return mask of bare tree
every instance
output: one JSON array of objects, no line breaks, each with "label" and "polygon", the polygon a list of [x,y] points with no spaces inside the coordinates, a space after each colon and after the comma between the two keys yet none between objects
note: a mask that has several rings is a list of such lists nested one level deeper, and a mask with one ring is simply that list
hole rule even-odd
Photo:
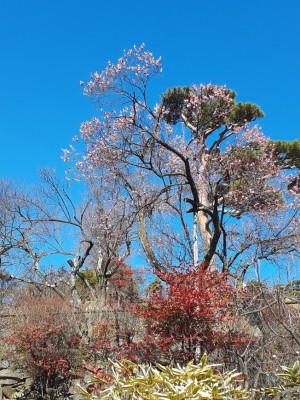
[{"label": "bare tree", "polygon": [[96,260],[93,265],[96,271],[100,290],[105,286],[105,282],[115,273],[118,267],[116,260],[124,260],[130,253],[130,243],[129,229],[131,225],[130,216],[121,205],[114,200],[102,207],[95,196],[87,193],[80,206],[76,204],[71,197],[69,189],[66,182],[61,182],[51,170],[42,170],[41,175],[41,184],[35,188],[26,189],[10,182],[1,181],[0,186],[1,220],[0,237],[1,272],[3,280],[13,280],[37,286],[50,288],[66,301],[72,300],[74,306],[79,306],[81,302],[76,285],[78,278],[82,280],[89,290],[92,297],[96,298],[95,291],[82,271],[89,266],[88,261]]},{"label": "bare tree", "polygon": [[249,341],[246,347],[241,350],[237,349],[233,349],[232,359],[233,365],[243,372],[247,387],[258,388],[275,386],[277,383],[276,372],[280,371],[280,366],[285,365],[292,365],[295,361],[299,359],[300,343],[299,319],[300,313],[300,305],[299,288],[297,282],[292,282],[288,284],[270,286],[265,282],[253,281],[249,281],[245,287],[247,294],[244,301],[240,302],[240,314],[245,322],[243,327],[247,333],[248,331]]}]

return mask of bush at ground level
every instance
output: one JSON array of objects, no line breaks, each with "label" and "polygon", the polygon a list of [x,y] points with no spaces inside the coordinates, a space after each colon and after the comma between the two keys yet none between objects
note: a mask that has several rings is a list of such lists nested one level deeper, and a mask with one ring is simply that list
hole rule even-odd
[{"label": "bush at ground level", "polygon": [[106,389],[102,389],[106,381],[100,374],[96,375],[86,389],[82,388],[82,393],[83,397],[91,399],[120,399],[124,400],[135,399],[147,400],[170,399],[214,399],[247,399],[246,393],[241,387],[238,380],[240,374],[234,372],[218,373],[218,369],[222,365],[207,365],[207,357],[203,356],[199,364],[195,365],[191,362],[184,367],[163,366],[158,364],[154,366],[139,365],[127,360],[112,363],[112,377],[113,379]]},{"label": "bush at ground level", "polygon": [[243,376],[235,371],[221,372],[222,364],[207,364],[207,356],[203,355],[199,364],[195,365],[190,361],[185,367],[163,366],[158,364],[155,366],[139,365],[127,360],[112,362],[112,372],[110,376],[106,375],[101,371],[96,371],[90,382],[85,388],[81,387],[81,394],[83,399],[124,400],[189,400],[209,399],[228,400],[245,399],[249,400],[258,399],[262,400],[272,399],[276,400],[281,399],[295,400],[300,398],[300,365],[298,360],[291,368],[282,367],[282,373],[277,375],[280,381],[277,387],[246,391],[242,388]]}]

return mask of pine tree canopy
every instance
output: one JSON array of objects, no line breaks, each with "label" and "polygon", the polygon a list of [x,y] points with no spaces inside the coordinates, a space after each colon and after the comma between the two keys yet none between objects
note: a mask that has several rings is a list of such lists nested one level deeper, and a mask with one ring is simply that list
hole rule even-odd
[{"label": "pine tree canopy", "polygon": [[275,151],[283,167],[288,168],[300,168],[300,139],[296,139],[298,140],[290,141],[272,141],[271,143],[276,146],[275,147]]}]

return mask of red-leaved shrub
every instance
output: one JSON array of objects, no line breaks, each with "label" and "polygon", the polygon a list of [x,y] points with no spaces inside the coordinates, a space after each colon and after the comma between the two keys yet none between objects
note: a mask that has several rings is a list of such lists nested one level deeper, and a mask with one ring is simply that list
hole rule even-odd
[{"label": "red-leaved shrub", "polygon": [[205,270],[201,267],[195,269],[189,268],[183,271],[174,270],[162,276],[166,284],[166,288],[160,287],[149,294],[146,306],[139,308],[139,312],[145,319],[148,333],[157,341],[162,349],[167,348],[172,354],[173,359],[180,361],[185,361],[198,358],[204,353],[210,353],[216,350],[224,350],[230,347],[243,346],[247,340],[244,334],[236,331],[237,320],[236,309],[237,289],[227,276],[216,271]]}]

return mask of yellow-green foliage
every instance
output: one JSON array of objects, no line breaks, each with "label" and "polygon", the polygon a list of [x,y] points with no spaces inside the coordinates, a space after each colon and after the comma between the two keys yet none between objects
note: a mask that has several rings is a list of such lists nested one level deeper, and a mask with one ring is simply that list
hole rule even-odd
[{"label": "yellow-green foliage", "polygon": [[[120,362],[112,362],[112,366],[113,376],[107,388],[99,392],[90,393],[81,386],[81,393],[84,399],[123,400],[199,400],[203,399],[220,400],[233,400],[238,399],[243,400],[258,399],[262,400],[273,399],[286,399],[293,400],[300,399],[300,364],[298,360],[291,368],[285,367],[281,367],[283,372],[277,375],[280,380],[280,386],[250,391],[243,390],[237,381],[239,374],[234,371],[226,372],[222,374],[217,372],[221,364],[207,365],[207,357],[203,356],[199,364],[195,365],[191,361],[187,366],[183,367],[163,366],[158,364],[154,367],[142,365],[138,365],[130,361],[124,360]],[[105,380],[95,376],[91,383],[96,389],[97,385],[101,388],[107,384]]]},{"label": "yellow-green foliage", "polygon": [[[277,375],[281,382],[279,386],[265,389],[263,393],[267,394],[269,399],[275,398],[298,399],[300,398],[300,364],[297,360],[291,368],[285,367],[281,367],[283,372]],[[281,394],[282,397],[277,397]]]},{"label": "yellow-green foliage", "polygon": [[[142,365],[138,365],[129,361],[113,362],[113,384],[99,394],[90,394],[82,388],[82,395],[87,399],[126,400],[169,400],[216,399],[220,400],[241,399],[247,399],[247,393],[238,385],[236,380],[239,375],[233,371],[222,374],[218,373],[217,369],[221,365],[207,365],[207,357],[203,356],[200,363],[194,366],[192,361],[186,367],[177,367],[157,365],[155,367]],[[101,383],[105,383],[99,378],[93,381],[94,384]]]}]

